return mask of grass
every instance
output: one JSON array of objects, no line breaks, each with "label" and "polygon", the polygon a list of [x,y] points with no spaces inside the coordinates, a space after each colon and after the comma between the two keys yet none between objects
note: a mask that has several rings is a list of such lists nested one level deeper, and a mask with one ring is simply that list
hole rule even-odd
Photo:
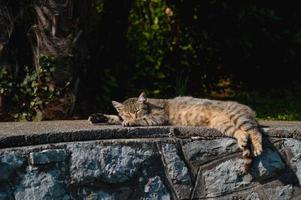
[{"label": "grass", "polygon": [[232,99],[239,102],[250,106],[254,110],[256,111],[258,119],[273,120],[295,121],[296,120],[301,121],[301,96],[291,95],[286,96],[282,95],[272,95],[268,94],[268,96],[264,95],[252,94],[243,94],[241,95],[237,95]]}]

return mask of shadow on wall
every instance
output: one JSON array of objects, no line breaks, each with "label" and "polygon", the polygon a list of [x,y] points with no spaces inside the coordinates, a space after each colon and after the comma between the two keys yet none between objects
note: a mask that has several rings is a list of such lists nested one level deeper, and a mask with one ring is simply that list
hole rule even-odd
[{"label": "shadow on wall", "polygon": [[[284,185],[291,184],[295,186],[300,186],[299,182],[298,177],[292,169],[290,162],[284,154],[288,151],[283,150],[282,141],[276,142],[276,144],[272,143],[268,137],[263,137],[263,144],[264,150],[262,154],[258,157],[254,159],[253,165],[251,173],[254,179],[260,183],[264,184],[269,181],[277,180],[281,181]],[[275,147],[277,146],[281,149]]]}]

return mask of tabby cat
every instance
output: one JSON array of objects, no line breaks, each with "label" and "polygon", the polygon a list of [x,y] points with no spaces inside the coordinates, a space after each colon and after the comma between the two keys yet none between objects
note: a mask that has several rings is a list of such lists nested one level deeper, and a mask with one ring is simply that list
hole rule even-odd
[{"label": "tabby cat", "polygon": [[96,123],[105,122],[111,124],[121,124],[124,126],[148,126],[169,125],[192,126],[204,126],[217,129],[223,133],[224,135],[236,138],[239,146],[242,149],[245,167],[245,171],[249,171],[252,163],[250,148],[248,146],[249,141],[251,142],[254,156],[259,156],[262,152],[262,136],[259,130],[258,124],[255,118],[255,113],[247,106],[231,101],[221,101],[204,99],[189,97],[177,97],[173,99],[158,99],[146,98],[145,94],[142,92],[138,98],[132,98],[128,99],[122,103],[112,101],[113,106],[117,109],[118,115],[109,115],[97,113],[90,116],[88,120],[92,123]]}]

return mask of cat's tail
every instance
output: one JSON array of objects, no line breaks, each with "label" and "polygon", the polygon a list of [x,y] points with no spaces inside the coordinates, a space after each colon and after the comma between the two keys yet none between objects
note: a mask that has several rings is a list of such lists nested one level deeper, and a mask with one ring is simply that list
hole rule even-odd
[{"label": "cat's tail", "polygon": [[243,148],[243,154],[242,152],[244,164],[244,170],[247,174],[248,173],[251,171],[253,159],[251,155],[251,152],[249,148],[245,148],[244,150]]}]

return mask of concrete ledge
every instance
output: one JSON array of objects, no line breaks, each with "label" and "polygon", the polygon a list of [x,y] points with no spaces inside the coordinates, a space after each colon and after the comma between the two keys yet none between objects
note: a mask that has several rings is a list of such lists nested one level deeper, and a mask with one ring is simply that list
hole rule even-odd
[{"label": "concrete ledge", "polygon": [[[0,123],[0,148],[35,145],[52,143],[56,143],[78,141],[87,141],[92,140],[111,139],[160,138],[168,137],[171,138],[182,138],[199,137],[205,139],[224,137],[218,130],[201,127],[175,127],[169,126],[147,127],[125,127],[114,125],[99,124],[95,125],[90,124],[85,120],[77,120],[75,121],[55,121],[33,122],[10,122]],[[262,128],[268,136],[275,137],[281,137],[301,139],[301,122],[264,121],[261,121]]]}]

